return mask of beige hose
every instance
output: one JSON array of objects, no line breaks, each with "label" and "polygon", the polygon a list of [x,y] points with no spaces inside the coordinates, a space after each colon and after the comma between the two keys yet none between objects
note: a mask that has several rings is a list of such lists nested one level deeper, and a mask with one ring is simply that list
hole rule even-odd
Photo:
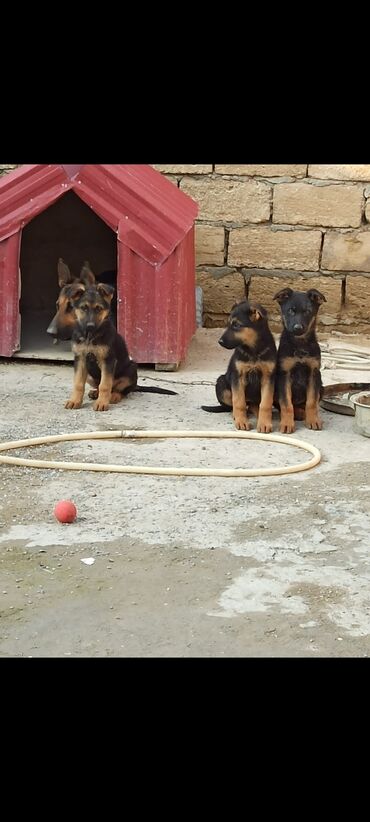
[{"label": "beige hose", "polygon": [[64,434],[0,443],[0,453],[7,450],[66,441],[121,438],[126,439],[146,438],[151,439],[178,438],[195,438],[250,439],[273,442],[291,445],[309,451],[313,456],[309,461],[296,465],[278,468],[237,469],[173,468],[109,465],[110,464],[62,462],[25,459],[0,455],[0,463],[38,468],[84,471],[97,471],[139,474],[150,474],[166,476],[210,476],[233,477],[248,477],[271,476],[294,473],[310,469],[320,463],[321,457],[320,451],[314,445],[292,438],[267,434],[261,434],[242,431],[225,432],[211,431],[144,431],[118,430],[105,432],[92,432],[76,434]]},{"label": "beige hose", "polygon": [[334,369],[345,369],[353,371],[370,371],[370,350],[369,346],[354,345],[350,346],[344,341],[338,342],[331,340],[326,343],[321,343],[321,351],[323,367]]}]

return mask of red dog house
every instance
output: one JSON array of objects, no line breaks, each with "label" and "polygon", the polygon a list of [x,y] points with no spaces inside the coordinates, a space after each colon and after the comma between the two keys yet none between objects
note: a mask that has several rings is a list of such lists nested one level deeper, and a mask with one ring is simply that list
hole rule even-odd
[{"label": "red dog house", "polygon": [[55,358],[56,351],[46,333],[47,326],[55,311],[55,302],[58,296],[57,261],[61,256],[77,275],[84,260],[88,259],[96,276],[105,271],[116,272],[118,330],[125,336],[132,357],[140,363],[176,364],[185,358],[188,346],[195,329],[195,277],[194,222],[198,212],[197,204],[149,165],[24,165],[0,179],[0,356],[10,357],[17,351],[19,355]]}]

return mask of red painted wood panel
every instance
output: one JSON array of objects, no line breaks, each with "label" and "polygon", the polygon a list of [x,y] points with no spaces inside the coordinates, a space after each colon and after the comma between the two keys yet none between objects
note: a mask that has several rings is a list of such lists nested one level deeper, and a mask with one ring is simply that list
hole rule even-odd
[{"label": "red painted wood panel", "polygon": [[5,239],[12,234],[18,231],[34,217],[45,209],[65,193],[69,188],[73,187],[74,182],[69,181],[64,170],[61,166],[33,165],[35,166],[23,166],[4,176],[0,179],[0,240]]},{"label": "red painted wood panel", "polygon": [[119,242],[118,265],[118,328],[126,338],[131,356],[140,363],[178,362],[185,359],[189,343],[196,329],[194,238],[194,229],[191,229],[165,263],[154,268],[123,244]]},{"label": "red painted wood panel", "polygon": [[14,234],[8,239],[3,241],[0,245],[0,356],[10,357],[15,351],[19,349],[20,341],[19,288],[19,260],[20,234]]}]

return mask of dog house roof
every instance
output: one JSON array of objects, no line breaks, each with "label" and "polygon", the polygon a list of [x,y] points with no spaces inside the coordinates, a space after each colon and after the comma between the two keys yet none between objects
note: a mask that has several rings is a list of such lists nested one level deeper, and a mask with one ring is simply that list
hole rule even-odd
[{"label": "dog house roof", "polygon": [[107,224],[117,233],[119,240],[144,259],[154,265],[165,261],[192,227],[198,212],[198,206],[193,200],[149,165],[100,165],[23,165],[0,179],[0,242],[18,232],[39,213],[45,210],[68,191],[72,190]]}]

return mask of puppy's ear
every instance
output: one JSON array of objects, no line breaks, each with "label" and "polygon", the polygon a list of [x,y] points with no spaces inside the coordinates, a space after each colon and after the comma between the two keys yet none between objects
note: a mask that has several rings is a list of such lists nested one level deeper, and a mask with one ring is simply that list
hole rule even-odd
[{"label": "puppy's ear", "polygon": [[97,286],[97,290],[103,298],[111,302],[112,299],[114,294],[115,288],[107,284],[99,283],[98,282]]},{"label": "puppy's ear", "polygon": [[259,304],[253,304],[252,302],[250,312],[250,318],[252,322],[256,322],[262,319],[266,319],[268,315],[267,311],[264,307]]},{"label": "puppy's ear", "polygon": [[79,278],[81,282],[85,284],[86,286],[95,285],[96,279],[95,281],[95,276],[92,271],[89,262],[85,261],[82,267]]},{"label": "puppy's ear", "polygon": [[288,287],[283,289],[276,293],[273,299],[278,301],[280,305],[284,303],[286,300],[290,298],[293,293],[292,289]]},{"label": "puppy's ear", "polygon": [[85,286],[81,283],[76,282],[70,286],[66,289],[66,295],[68,296],[72,303],[77,302],[81,297],[85,291]]},{"label": "puppy's ear", "polygon": [[62,288],[68,284],[73,282],[74,278],[71,273],[69,268],[62,258],[59,258],[57,267],[58,277],[58,283],[60,288]]},{"label": "puppy's ear", "polygon": [[325,302],[326,302],[326,298],[322,293],[315,289],[310,289],[307,293],[307,295],[312,302],[318,305],[320,305]]}]

